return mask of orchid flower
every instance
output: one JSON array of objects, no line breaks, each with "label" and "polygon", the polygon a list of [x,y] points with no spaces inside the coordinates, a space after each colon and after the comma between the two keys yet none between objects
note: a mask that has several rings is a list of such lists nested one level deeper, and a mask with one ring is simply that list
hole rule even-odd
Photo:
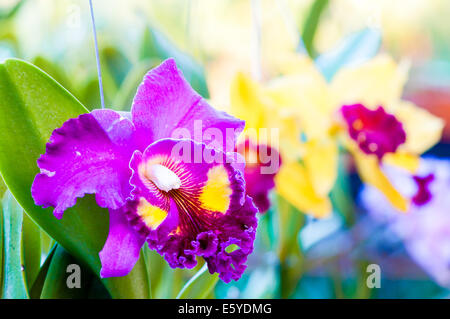
[{"label": "orchid flower", "polygon": [[449,212],[450,202],[447,191],[450,178],[450,163],[445,160],[430,158],[422,158],[416,175],[412,176],[394,167],[387,167],[383,170],[390,178],[395,186],[405,197],[412,198],[412,203],[410,207],[408,216],[398,213],[377,190],[369,186],[365,186],[362,190],[359,197],[362,205],[366,208],[372,220],[381,224],[385,224],[390,231],[390,236],[395,235],[403,241],[407,252],[413,260],[435,279],[442,286],[450,287],[450,270],[449,266],[450,258],[450,216]]},{"label": "orchid flower", "polygon": [[[275,179],[278,192],[301,211],[321,218],[330,214],[332,209],[328,196],[335,182],[337,174],[338,145],[342,144],[354,157],[358,171],[363,181],[377,188],[388,198],[392,205],[402,211],[408,211],[409,200],[400,194],[380,169],[386,163],[403,167],[412,173],[418,168],[418,156],[439,141],[443,127],[443,121],[411,103],[400,99],[406,79],[406,68],[402,65],[398,66],[389,56],[381,55],[358,66],[344,67],[338,72],[329,84],[308,57],[297,56],[282,70],[284,75],[263,86],[242,75],[237,75],[232,93],[232,102],[235,107],[233,114],[245,119],[254,118],[264,125],[283,128],[280,134],[280,148],[283,164]],[[242,105],[259,105],[252,108],[243,108]]]},{"label": "orchid flower", "polygon": [[129,273],[138,259],[142,247],[146,241],[149,247],[162,255],[172,268],[193,268],[197,263],[196,256],[203,257],[211,273],[217,272],[223,281],[238,280],[245,269],[247,256],[252,252],[257,224],[256,215],[257,211],[250,197],[246,195],[243,175],[244,163],[234,150],[237,138],[244,128],[244,122],[212,107],[190,87],[178,69],[173,59],[168,59],[145,75],[133,101],[131,112],[117,112],[108,109],[96,110],[69,120],[53,131],[45,153],[37,160],[41,172],[35,177],[31,192],[36,204],[45,207],[53,206],[55,218],[62,218],[65,210],[75,204],[77,199],[88,193],[94,193],[98,205],[109,209],[110,219],[109,232],[105,245],[99,254],[102,266],[100,275],[104,277],[123,276]]}]

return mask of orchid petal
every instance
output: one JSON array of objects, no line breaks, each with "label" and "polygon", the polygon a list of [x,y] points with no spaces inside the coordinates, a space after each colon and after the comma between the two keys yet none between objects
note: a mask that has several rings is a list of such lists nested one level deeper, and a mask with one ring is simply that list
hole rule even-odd
[{"label": "orchid petal", "polygon": [[311,138],[322,137],[328,133],[331,122],[332,115],[335,109],[335,105],[329,92],[325,79],[311,66],[306,68],[300,73],[283,77],[272,81],[267,89],[267,93],[273,101],[283,113],[289,114],[299,120],[299,124],[303,131]]},{"label": "orchid petal", "polygon": [[127,208],[126,204],[124,207],[118,210],[110,209],[110,227],[108,236],[104,246],[99,254],[102,266],[100,273],[101,278],[124,276],[130,272],[139,258],[140,250],[145,242],[145,238],[135,231],[127,219],[123,210]]},{"label": "orchid petal", "polygon": [[330,89],[335,99],[341,103],[336,107],[347,104],[361,103],[370,108],[374,108],[380,105],[384,107],[388,112],[392,112],[393,104],[401,98],[403,88],[407,78],[407,68],[405,64],[397,65],[393,59],[385,55],[380,55],[364,63],[357,66],[345,67],[339,70],[334,77],[331,83]]},{"label": "orchid petal", "polygon": [[98,206],[116,209],[123,205],[131,190],[128,181],[131,172],[128,167],[128,162],[132,152],[130,140],[134,129],[132,123],[111,110],[99,110],[89,114],[82,114],[77,118],[66,121],[61,128],[54,130],[46,149],[46,153],[38,159],[38,165],[42,172],[36,176],[32,186],[32,195],[37,205],[41,205],[45,208],[51,206],[55,207],[54,213],[57,218],[61,218],[64,210],[76,204],[76,199],[88,193],[95,193]]},{"label": "orchid petal", "polygon": [[305,143],[305,156],[303,158],[308,175],[316,192],[322,196],[327,196],[334,185],[337,177],[338,153],[337,143],[330,140],[311,140]]},{"label": "orchid petal", "polygon": [[275,179],[277,189],[280,195],[288,201],[299,210],[304,213],[313,215],[314,217],[321,218],[329,216],[331,214],[332,210],[331,202],[327,196],[322,196],[316,192],[304,166],[295,162],[291,162],[287,163],[283,163]]},{"label": "orchid petal", "polygon": [[433,115],[426,110],[418,107],[410,102],[402,101],[397,104],[395,111],[395,116],[401,121],[406,132],[406,141],[402,148],[404,150],[419,155],[427,150],[440,141],[445,122],[440,118]]},{"label": "orchid petal", "polygon": [[354,151],[353,154],[358,171],[363,181],[364,182],[376,188],[383,193],[393,206],[400,211],[407,212],[409,208],[409,201],[395,188],[381,169],[377,157],[373,155],[367,155],[363,153],[358,151]]},{"label": "orchid petal", "polygon": [[[134,99],[132,109],[132,118],[140,137],[139,145],[142,150],[150,144],[158,139],[171,137],[176,138],[189,138],[206,144],[215,143],[215,147],[232,151],[236,142],[237,137],[243,130],[245,122],[235,118],[222,111],[215,110],[197,93],[191,87],[177,67],[173,59],[168,59],[160,65],[148,72],[140,86]],[[215,130],[214,136],[202,136],[207,129]]]},{"label": "orchid petal", "polygon": [[[244,262],[253,249],[253,243],[256,227],[256,210],[251,199],[245,193],[245,184],[239,165],[233,165],[231,155],[209,148],[204,144],[197,143],[191,140],[162,139],[152,144],[142,153],[136,150],[130,163],[133,175],[130,181],[134,188],[132,192],[135,207],[128,213],[128,218],[136,231],[146,237],[150,248],[154,249],[164,257],[171,267],[192,268],[197,264],[196,256],[202,256],[206,260],[211,273],[218,272],[220,277],[226,282],[239,279],[245,268]],[[232,243],[240,247],[239,252],[228,253],[224,250]],[[214,154],[211,159],[208,154]]]}]

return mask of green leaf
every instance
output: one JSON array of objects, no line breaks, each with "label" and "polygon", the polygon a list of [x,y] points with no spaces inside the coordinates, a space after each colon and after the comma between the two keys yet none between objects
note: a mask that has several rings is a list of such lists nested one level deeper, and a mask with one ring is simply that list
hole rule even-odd
[{"label": "green leaf", "polygon": [[22,246],[24,261],[24,269],[26,276],[27,286],[31,288],[39,272],[40,267],[41,251],[41,241],[40,230],[38,226],[24,213],[23,219],[22,240]]},{"label": "green leaf", "polygon": [[[3,208],[0,200],[0,297],[2,296],[3,286],[3,268],[4,260],[3,262],[4,257],[3,248]],[[3,181],[0,177],[0,185],[2,185]],[[2,193],[0,198],[3,198],[3,191],[0,193]]]},{"label": "green leaf", "polygon": [[[87,298],[89,290],[90,282],[92,280],[93,274],[86,268],[79,265],[79,262],[60,246],[58,245],[52,258],[50,264],[45,280],[40,298],[43,299],[76,299]],[[69,276],[72,275],[72,271],[68,272],[67,269],[72,264],[79,266],[80,282],[80,287],[69,288],[67,282]]]},{"label": "green leaf", "polygon": [[324,10],[327,6],[329,1],[327,0],[315,0],[312,5],[304,24],[303,29],[302,36],[303,44],[310,57],[314,57],[316,54],[314,47],[314,40],[317,28],[319,24],[320,18]]},{"label": "green leaf", "polygon": [[41,260],[46,259],[49,254],[54,246],[55,242],[51,237],[42,230],[40,230],[41,251]]},{"label": "green leaf", "polygon": [[21,239],[23,216],[23,210],[8,190],[4,196],[2,203],[3,209],[3,220],[4,232],[3,236],[4,258],[3,273],[4,275],[2,297],[4,299],[28,299],[25,275],[22,264],[22,250]]},{"label": "green leaf", "polygon": [[352,198],[349,194],[351,194],[351,190],[350,177],[348,173],[346,168],[349,167],[349,159],[348,154],[341,151],[339,155],[339,160],[337,168],[338,170],[337,180],[330,193],[330,198],[332,202],[334,208],[344,219],[347,226],[352,226],[355,222],[355,205]]},{"label": "green leaf", "polygon": [[204,97],[209,99],[209,92],[208,90],[204,71],[201,65],[196,62],[193,58],[181,51],[162,33],[155,28],[149,27],[145,29],[140,50],[140,58],[142,59],[157,58],[163,60],[172,57],[174,58],[178,66],[182,71],[186,79],[196,91]]},{"label": "green leaf", "polygon": [[45,72],[49,75],[65,88],[74,94],[72,84],[64,69],[61,68],[59,64],[54,63],[46,58],[42,56],[37,56],[33,59],[32,63],[39,68]]},{"label": "green leaf", "polygon": [[47,256],[44,263],[43,263],[35,280],[32,287],[29,290],[29,294],[31,299],[39,299],[41,295],[42,291],[45,281],[50,265],[51,261],[56,250],[57,244],[55,244]]},{"label": "green leaf", "polygon": [[213,289],[217,283],[219,279],[217,273],[211,275],[208,270],[206,262],[200,269],[183,287],[175,299],[202,299],[206,298]]},{"label": "green leaf", "polygon": [[172,269],[164,259],[161,255],[145,246],[144,250],[143,250],[147,265],[149,266],[150,271],[152,295],[153,298],[161,299],[174,298],[178,293],[182,287],[182,281],[183,269]]},{"label": "green leaf", "polygon": [[[66,90],[46,74],[34,66],[26,62],[14,59],[8,59],[0,67],[0,171],[6,184],[20,204],[34,221],[76,258],[90,267],[94,273],[99,274],[101,266],[98,254],[106,239],[109,223],[107,210],[98,207],[93,196],[87,196],[77,201],[77,205],[67,210],[61,220],[56,219],[52,213],[52,209],[43,209],[35,205],[30,192],[31,186],[35,176],[39,171],[36,162],[37,158],[45,151],[45,145],[54,129],[61,126],[67,119],[76,117],[82,113],[86,113],[87,109]],[[128,276],[117,278],[107,278],[102,280],[113,298],[147,298],[149,294],[149,283],[145,262],[142,257]]]}]

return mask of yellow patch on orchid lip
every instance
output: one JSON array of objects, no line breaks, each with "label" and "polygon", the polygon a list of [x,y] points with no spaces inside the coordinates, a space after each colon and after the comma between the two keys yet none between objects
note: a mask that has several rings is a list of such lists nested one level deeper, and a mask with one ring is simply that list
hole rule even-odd
[{"label": "yellow patch on orchid lip", "polygon": [[207,176],[207,181],[201,192],[199,199],[201,204],[203,208],[212,211],[216,211],[225,214],[229,208],[230,202],[230,197],[232,193],[232,190],[230,186],[230,182],[227,171],[224,166],[218,165],[213,167],[208,171]]},{"label": "yellow patch on orchid lip", "polygon": [[408,199],[404,198],[404,196],[398,192],[380,168],[378,160],[375,155],[367,155],[359,151],[354,151],[353,154],[357,168],[362,180],[366,183],[376,188],[384,194],[384,195],[396,209],[402,212],[407,212],[409,208],[410,203]]},{"label": "yellow patch on orchid lip", "polygon": [[139,205],[138,203],[137,211],[138,215],[142,218],[147,226],[153,230],[155,229],[164,221],[168,214],[167,212],[156,206],[152,205],[144,198],[140,198]]},{"label": "yellow patch on orchid lip", "polygon": [[310,214],[317,218],[321,218],[329,216],[332,211],[331,203],[328,197],[317,194],[309,178],[307,170],[300,164],[295,162],[288,162],[281,165],[280,170],[276,176],[275,179],[277,189],[280,195],[303,213]]}]

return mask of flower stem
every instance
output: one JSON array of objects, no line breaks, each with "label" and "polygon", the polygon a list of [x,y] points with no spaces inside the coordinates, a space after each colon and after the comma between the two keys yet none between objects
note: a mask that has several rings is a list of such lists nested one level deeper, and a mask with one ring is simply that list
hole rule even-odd
[{"label": "flower stem", "polygon": [[180,299],[184,293],[190,286],[190,285],[196,281],[196,279],[200,277],[208,268],[206,262],[197,273],[185,284],[176,297],[176,299]]},{"label": "flower stem", "polygon": [[106,108],[105,107],[103,90],[102,79],[101,69],[100,64],[99,51],[97,38],[96,29],[92,0],[89,0],[90,10],[93,29],[94,42],[96,59],[97,69],[98,74],[99,88],[101,104],[102,109]]}]

